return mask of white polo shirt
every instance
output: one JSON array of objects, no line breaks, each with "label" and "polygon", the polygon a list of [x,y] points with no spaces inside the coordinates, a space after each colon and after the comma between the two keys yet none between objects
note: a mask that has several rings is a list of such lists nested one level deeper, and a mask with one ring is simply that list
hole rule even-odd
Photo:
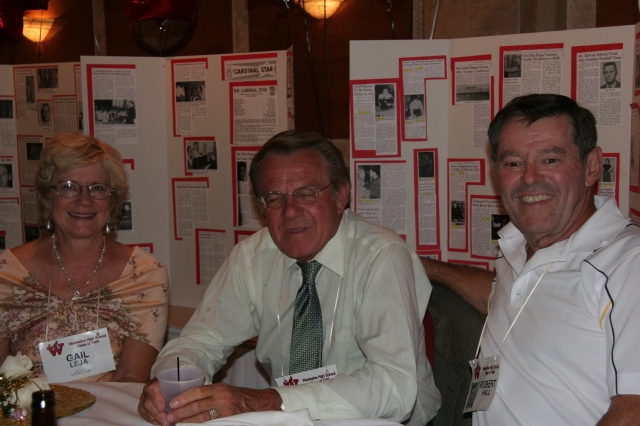
[{"label": "white polo shirt", "polygon": [[610,405],[610,397],[620,394],[640,394],[640,229],[619,211],[613,199],[606,197],[596,197],[597,212],[570,238],[540,250],[527,263],[524,237],[512,223],[502,229],[500,243],[501,255],[497,260],[497,273],[490,302],[491,308],[481,346],[483,357],[495,355],[517,313],[540,277],[544,275],[500,349],[501,365],[497,392],[489,410],[474,414],[474,425],[593,425],[602,417]]}]

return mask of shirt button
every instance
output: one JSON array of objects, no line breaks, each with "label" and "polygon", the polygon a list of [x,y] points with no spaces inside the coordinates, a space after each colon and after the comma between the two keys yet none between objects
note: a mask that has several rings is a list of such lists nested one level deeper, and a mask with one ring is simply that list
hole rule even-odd
[{"label": "shirt button", "polygon": [[516,292],[516,293],[518,296],[522,294],[522,290],[518,289]]}]

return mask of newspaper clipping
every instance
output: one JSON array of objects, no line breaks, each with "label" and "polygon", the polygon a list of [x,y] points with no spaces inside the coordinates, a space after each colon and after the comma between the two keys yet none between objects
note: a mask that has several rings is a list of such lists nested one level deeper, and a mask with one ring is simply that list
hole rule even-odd
[{"label": "newspaper clipping", "polygon": [[395,99],[396,93],[396,83],[385,83],[383,84],[356,84],[352,85],[354,142],[355,150],[362,151],[373,151],[377,155],[395,155],[399,154],[397,113]]},{"label": "newspaper clipping", "polygon": [[206,61],[198,62],[177,62],[173,61],[173,74],[175,86],[175,124],[176,134],[181,135],[193,135],[193,125],[192,120],[199,118],[206,118],[207,114],[206,91]]},{"label": "newspaper clipping", "polygon": [[77,114],[76,95],[71,95],[69,96],[53,96],[52,98],[55,129],[56,132],[76,132],[78,120]]},{"label": "newspaper clipping", "polygon": [[59,92],[59,69],[57,65],[53,66],[40,66],[36,67],[37,83],[37,91],[44,93],[52,93]]},{"label": "newspaper clipping", "polygon": [[37,100],[38,124],[42,129],[52,131],[54,126],[53,120],[52,107],[52,100]]},{"label": "newspaper clipping", "polygon": [[100,140],[112,144],[137,144],[136,105],[136,70],[132,68],[92,68],[92,85],[95,137]]},{"label": "newspaper clipping", "polygon": [[208,204],[208,192],[207,194],[208,183],[206,179],[193,178],[195,179],[181,178],[183,179],[173,179],[173,192],[175,219],[175,233],[176,239],[189,238],[194,237],[195,224],[206,223],[209,217]]},{"label": "newspaper clipping", "polygon": [[455,86],[455,105],[465,104],[472,105],[473,109],[473,148],[482,148],[486,146],[487,142],[487,138],[486,133],[491,120],[491,59],[487,60],[461,61],[456,61],[454,70]]},{"label": "newspaper clipping", "polygon": [[235,226],[252,229],[259,229],[264,226],[261,219],[262,215],[251,186],[249,175],[251,162],[257,151],[250,151],[237,149],[232,151],[234,155],[233,160],[235,167],[235,182],[237,206],[235,222]]},{"label": "newspaper clipping", "polygon": [[20,225],[20,209],[19,202],[18,198],[0,198],[0,227],[4,228],[12,226],[16,226]]},{"label": "newspaper clipping", "polygon": [[636,96],[640,95],[640,41],[640,33],[636,35],[634,49],[635,47],[635,77],[634,81],[635,85],[635,94]]},{"label": "newspaper clipping", "polygon": [[187,175],[198,174],[209,174],[218,172],[217,151],[217,143],[214,138],[210,137],[208,138],[185,138],[185,147],[186,169]]},{"label": "newspaper clipping", "polygon": [[502,107],[512,99],[522,95],[536,93],[561,93],[562,67],[563,48],[558,48],[533,50],[508,50],[503,52],[503,68]]},{"label": "newspaper clipping", "polygon": [[198,277],[197,284],[208,284],[213,278],[226,259],[226,231],[220,230],[196,229],[196,239],[198,258]]},{"label": "newspaper clipping", "polygon": [[84,133],[84,127],[83,104],[82,96],[83,94],[82,88],[81,69],[80,65],[74,65],[75,81],[75,91],[77,104],[78,118],[78,126],[77,128],[79,133]]},{"label": "newspaper clipping", "polygon": [[35,68],[31,67],[24,68],[20,67],[14,67],[14,89],[16,97],[16,117],[22,119],[28,119],[27,110],[36,110],[36,81]]},{"label": "newspaper clipping", "polygon": [[617,125],[621,124],[622,100],[622,78],[621,74],[622,66],[622,50],[609,50],[605,51],[594,51],[577,53],[576,96],[577,102],[582,106],[590,110],[594,115],[598,125]]},{"label": "newspaper clipping", "polygon": [[13,172],[15,169],[13,162],[13,157],[9,156],[0,157],[0,192],[5,191],[13,190],[14,186]]},{"label": "newspaper clipping", "polygon": [[14,102],[12,97],[0,96],[0,146],[5,145],[10,146],[15,144],[15,137],[16,135],[14,113]]},{"label": "newspaper clipping", "polygon": [[230,59],[224,61],[224,80],[231,81],[247,81],[263,79],[271,79],[277,76],[277,54],[269,55],[274,57],[262,58],[240,59],[236,60]]},{"label": "newspaper clipping", "polygon": [[452,249],[466,249],[466,192],[468,182],[481,182],[481,165],[479,161],[449,161],[449,189],[450,211],[449,238],[449,247]]},{"label": "newspaper clipping", "polygon": [[505,210],[499,197],[491,196],[471,196],[471,242],[471,256],[494,259],[498,256],[498,242],[499,236],[498,231],[509,222],[509,217]]},{"label": "newspaper clipping", "polygon": [[418,246],[435,246],[438,242],[437,236],[438,214],[437,180],[435,170],[435,165],[437,161],[435,150],[417,151],[417,164],[413,166],[418,170],[417,176],[416,189],[416,203],[418,242]]},{"label": "newspaper clipping", "polygon": [[404,100],[404,140],[427,140],[427,134],[426,109],[425,105],[426,95],[425,83],[427,79],[441,79],[445,78],[445,58],[422,58],[404,59],[400,58],[401,64],[403,82]]},{"label": "newspaper clipping", "polygon": [[20,182],[27,185],[32,184],[35,180],[37,165],[44,146],[44,138],[36,136],[18,136],[18,157],[20,172]]},{"label": "newspaper clipping", "polygon": [[32,224],[37,224],[38,217],[37,202],[37,194],[34,186],[21,186],[20,190],[21,194],[22,206],[22,219],[23,223]]},{"label": "newspaper clipping", "polygon": [[629,174],[630,178],[630,187],[632,192],[640,193],[640,175],[639,171],[640,151],[640,109],[636,103],[631,112],[631,133],[630,156],[630,170]]},{"label": "newspaper clipping", "polygon": [[391,229],[401,235],[406,235],[406,202],[405,198],[406,186],[406,162],[399,162],[363,163],[356,162],[357,184],[355,197],[356,201],[356,212],[371,221]]},{"label": "newspaper clipping", "polygon": [[263,144],[277,132],[277,81],[266,81],[262,83],[230,83],[232,98],[233,118],[232,127],[232,143],[251,144]]},{"label": "newspaper clipping", "polygon": [[603,154],[603,164],[600,178],[598,182],[598,195],[615,197],[617,193],[616,189],[617,181],[618,156]]}]

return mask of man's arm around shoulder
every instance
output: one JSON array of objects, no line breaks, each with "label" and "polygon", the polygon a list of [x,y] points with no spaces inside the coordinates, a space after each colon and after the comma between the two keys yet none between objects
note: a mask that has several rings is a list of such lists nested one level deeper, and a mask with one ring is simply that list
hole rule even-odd
[{"label": "man's arm around shoulder", "polygon": [[494,273],[475,267],[438,261],[425,257],[420,257],[422,263],[426,271],[430,281],[446,287],[454,292],[473,307],[481,314],[486,317],[488,310],[488,302],[491,290],[491,283],[495,277]]}]

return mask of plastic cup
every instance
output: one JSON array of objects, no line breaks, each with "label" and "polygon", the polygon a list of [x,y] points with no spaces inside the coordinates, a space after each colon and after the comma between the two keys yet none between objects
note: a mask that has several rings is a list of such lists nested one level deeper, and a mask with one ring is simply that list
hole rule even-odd
[{"label": "plastic cup", "polygon": [[175,368],[164,370],[157,374],[157,377],[161,392],[165,401],[165,413],[171,410],[169,403],[173,399],[178,395],[190,389],[204,384],[205,374],[202,370],[194,367],[180,367],[180,381],[178,381],[177,373],[177,369]]}]

